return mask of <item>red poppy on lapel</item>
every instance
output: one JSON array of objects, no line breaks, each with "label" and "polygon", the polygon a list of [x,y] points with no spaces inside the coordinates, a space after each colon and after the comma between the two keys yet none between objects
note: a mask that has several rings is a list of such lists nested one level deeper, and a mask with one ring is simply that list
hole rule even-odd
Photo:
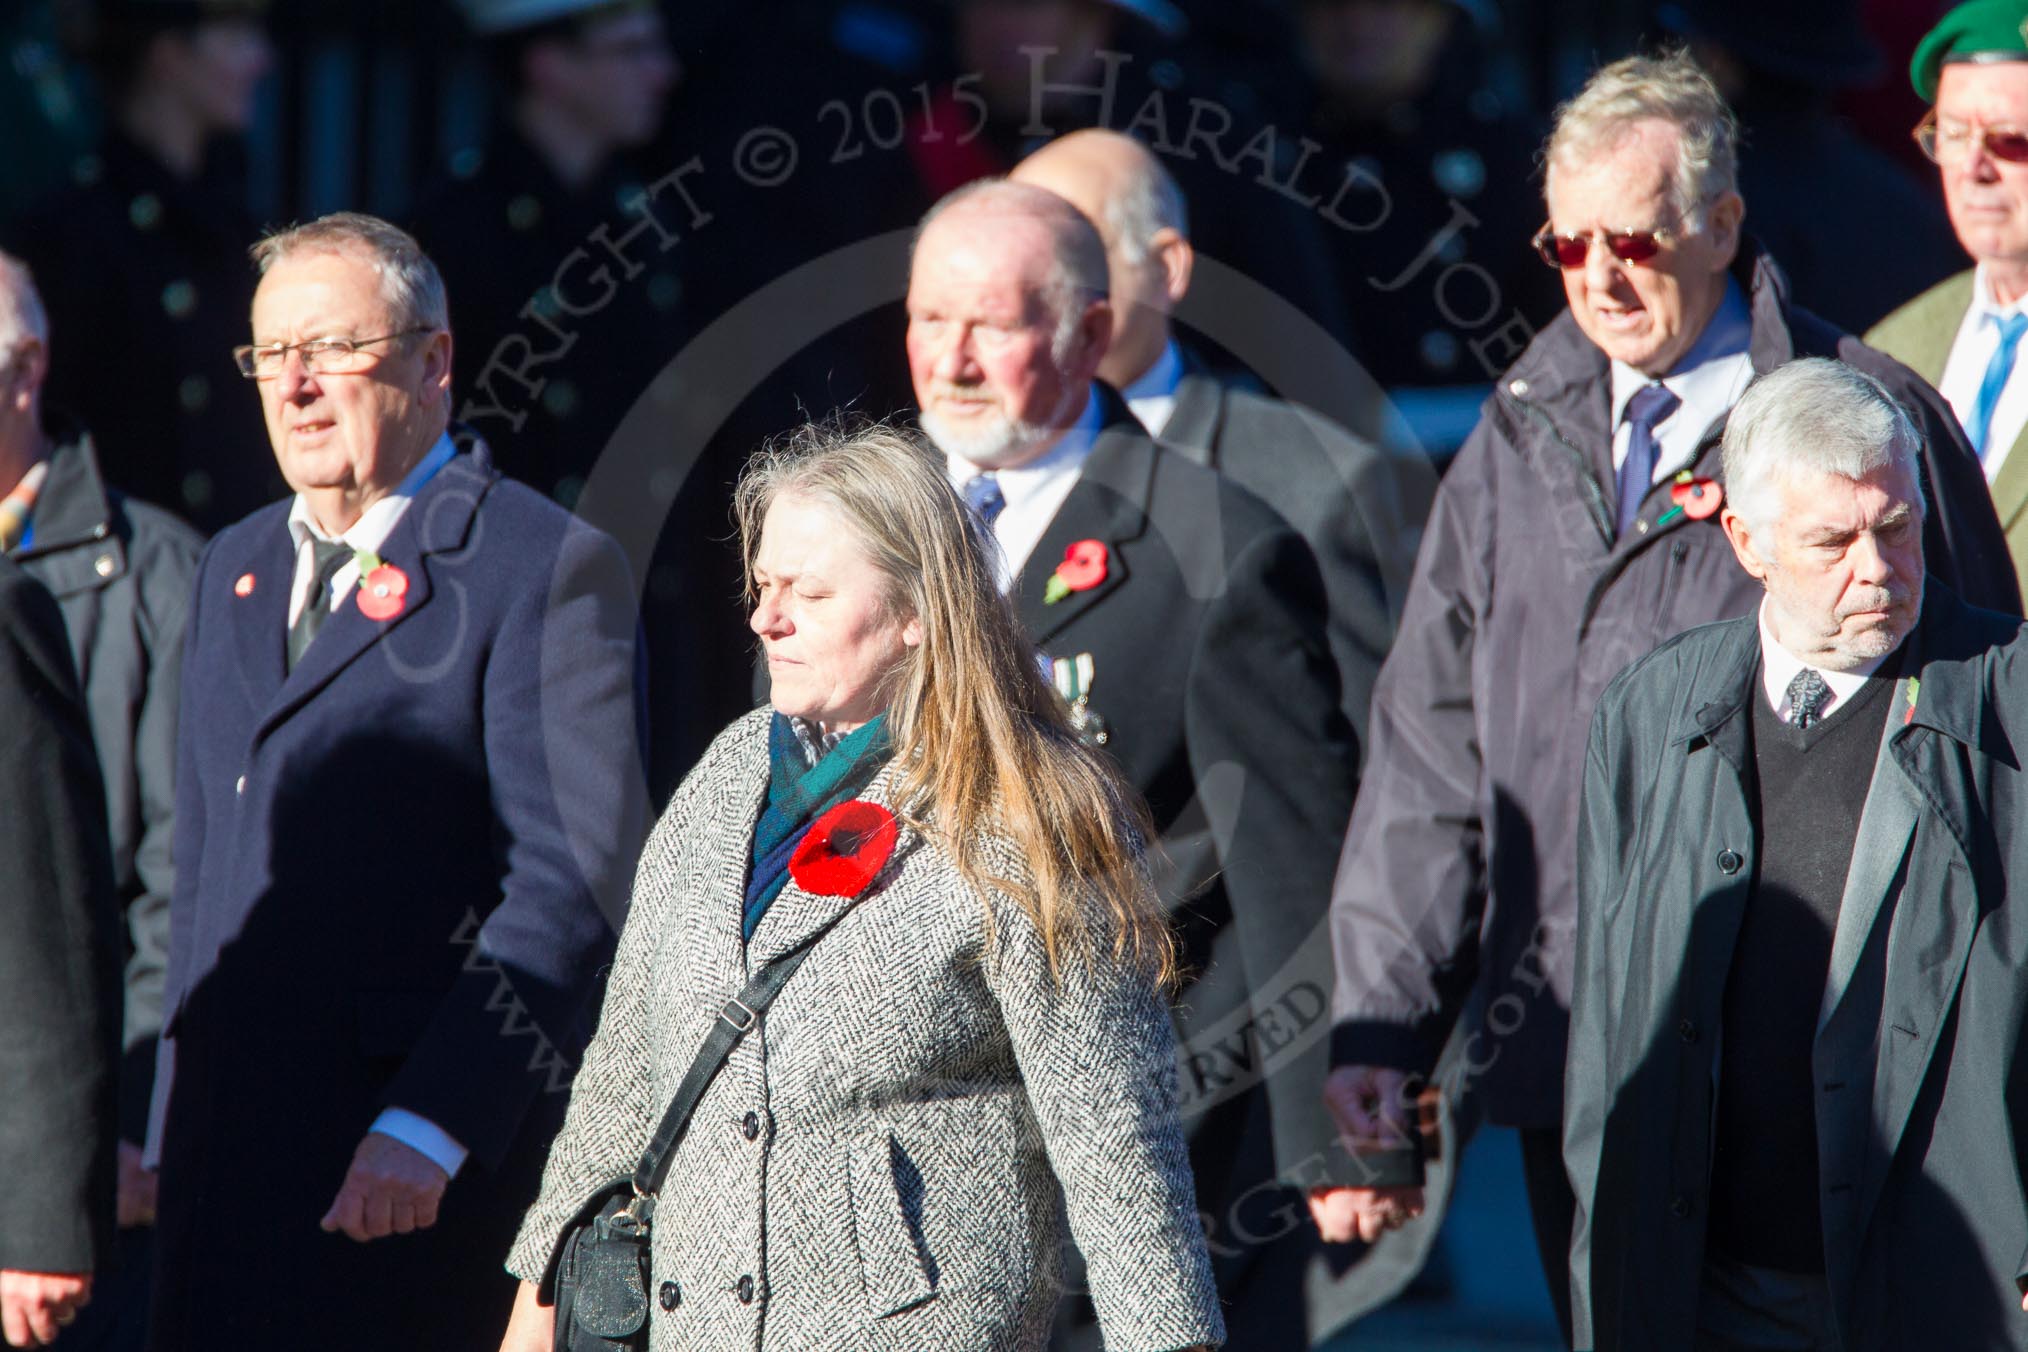
[{"label": "red poppy on lapel", "polygon": [[405,573],[392,565],[381,563],[374,567],[361,578],[356,590],[358,608],[369,620],[384,621],[399,615],[405,606],[405,595],[409,584]]},{"label": "red poppy on lapel", "polygon": [[255,589],[256,582],[255,575],[251,572],[241,575],[234,584],[234,592],[237,597],[244,598],[252,594]]},{"label": "red poppy on lapel", "polygon": [[1085,539],[1074,542],[1066,548],[1064,560],[1050,577],[1045,588],[1044,604],[1054,604],[1073,592],[1087,591],[1100,585],[1108,574],[1108,553],[1106,545],[1098,539]]},{"label": "red poppy on lapel", "polygon": [[1723,489],[1721,484],[1711,478],[1692,478],[1680,480],[1670,488],[1671,500],[1681,508],[1686,516],[1694,520],[1706,519],[1716,514],[1723,503]]},{"label": "red poppy on lapel", "polygon": [[888,860],[897,842],[898,828],[892,811],[877,803],[854,798],[833,808],[816,819],[791,857],[788,869],[794,881],[808,893],[829,896],[856,896],[864,891]]}]

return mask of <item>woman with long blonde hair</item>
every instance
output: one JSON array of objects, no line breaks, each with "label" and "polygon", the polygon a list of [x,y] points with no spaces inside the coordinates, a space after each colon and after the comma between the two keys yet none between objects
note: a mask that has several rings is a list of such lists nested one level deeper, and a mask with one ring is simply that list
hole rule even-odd
[{"label": "woman with long blonde hair", "polygon": [[[672,1098],[720,1043],[730,1043],[669,1151],[645,1209],[651,1216],[644,1324],[649,1348],[1041,1349],[1058,1299],[1065,1220],[1085,1259],[1108,1347],[1174,1349],[1215,1345],[1223,1336],[1177,1111],[1173,1030],[1162,998],[1176,959],[1142,862],[1146,815],[1110,764],[1081,745],[996,581],[992,540],[912,435],[877,423],[808,426],[754,458],[735,498],[755,630],[767,655],[772,704],[732,724],[685,781],[646,848],[605,1006],[541,1187],[508,1264],[524,1282],[502,1352],[549,1347],[557,1267],[577,1273],[568,1239],[639,1160]],[[788,965],[758,1012],[728,999],[765,986]]]}]

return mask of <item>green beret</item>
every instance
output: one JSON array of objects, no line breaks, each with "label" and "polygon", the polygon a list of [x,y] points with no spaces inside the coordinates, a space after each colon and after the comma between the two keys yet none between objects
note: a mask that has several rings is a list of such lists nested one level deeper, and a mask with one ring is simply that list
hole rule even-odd
[{"label": "green beret", "polygon": [[2028,0],[1968,0],[1949,11],[1916,47],[1909,69],[1915,92],[1928,103],[1935,100],[1940,67],[1948,61],[2028,61]]}]

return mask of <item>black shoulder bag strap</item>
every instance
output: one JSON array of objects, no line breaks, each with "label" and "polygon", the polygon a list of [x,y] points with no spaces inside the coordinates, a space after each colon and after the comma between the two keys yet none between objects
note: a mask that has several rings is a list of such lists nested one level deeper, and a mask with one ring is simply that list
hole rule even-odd
[{"label": "black shoulder bag strap", "polygon": [[644,1226],[652,1216],[654,1201],[667,1175],[675,1149],[704,1094],[728,1058],[793,975],[818,941],[856,908],[856,901],[761,969],[723,1006],[674,1094],[631,1177],[634,1199],[625,1210]]}]

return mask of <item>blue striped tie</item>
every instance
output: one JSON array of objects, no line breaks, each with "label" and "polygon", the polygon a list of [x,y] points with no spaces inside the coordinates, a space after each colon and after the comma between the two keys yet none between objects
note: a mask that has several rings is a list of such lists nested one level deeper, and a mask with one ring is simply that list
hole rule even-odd
[{"label": "blue striped tie", "polygon": [[1629,428],[1627,450],[1619,474],[1618,534],[1624,535],[1637,519],[1642,502],[1651,488],[1659,450],[1654,434],[1654,429],[1680,406],[1679,396],[1658,381],[1643,387],[1631,397],[1622,417]]},{"label": "blue striped tie", "polygon": [[1974,410],[1965,430],[1972,449],[1983,459],[1994,413],[2011,374],[2016,351],[2024,332],[2028,332],[2028,313],[2017,312],[2004,318],[1989,313],[1987,320],[1999,327],[2000,339],[1981,381]]}]

